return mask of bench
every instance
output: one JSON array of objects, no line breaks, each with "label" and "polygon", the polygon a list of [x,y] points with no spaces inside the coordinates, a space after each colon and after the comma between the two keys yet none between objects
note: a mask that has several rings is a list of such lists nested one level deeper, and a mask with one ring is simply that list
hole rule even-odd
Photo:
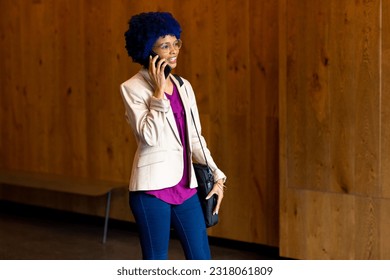
[{"label": "bench", "polygon": [[19,186],[45,190],[76,194],[91,196],[100,196],[107,195],[104,222],[104,226],[102,243],[106,243],[107,238],[108,224],[111,200],[111,194],[114,189],[127,187],[127,183],[84,178],[72,177],[46,173],[41,173],[22,171],[0,169],[0,184]]}]

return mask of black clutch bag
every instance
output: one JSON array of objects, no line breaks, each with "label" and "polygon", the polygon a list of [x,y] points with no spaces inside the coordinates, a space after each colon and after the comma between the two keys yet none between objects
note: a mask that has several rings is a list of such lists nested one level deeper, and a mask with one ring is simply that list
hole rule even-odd
[{"label": "black clutch bag", "polygon": [[195,172],[196,177],[198,184],[197,192],[199,197],[203,212],[205,220],[206,227],[210,227],[216,225],[218,222],[218,214],[213,215],[213,211],[217,203],[217,197],[215,194],[210,198],[206,201],[206,197],[213,187],[214,183],[213,176],[211,171],[208,165],[199,164],[195,162],[193,165]]}]

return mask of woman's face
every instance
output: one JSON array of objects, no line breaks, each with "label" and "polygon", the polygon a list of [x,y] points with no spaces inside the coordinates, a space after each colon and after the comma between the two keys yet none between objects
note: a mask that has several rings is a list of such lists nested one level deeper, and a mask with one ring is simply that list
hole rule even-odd
[{"label": "woman's face", "polygon": [[173,70],[177,65],[177,58],[182,44],[181,40],[176,38],[175,36],[168,35],[164,37],[159,37],[153,47],[153,51],[157,54],[158,54],[160,58],[165,59],[169,65]]}]

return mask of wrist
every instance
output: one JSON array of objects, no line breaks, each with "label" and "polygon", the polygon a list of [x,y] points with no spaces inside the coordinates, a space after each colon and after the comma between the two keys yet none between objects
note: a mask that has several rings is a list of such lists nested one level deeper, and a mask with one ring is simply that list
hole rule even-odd
[{"label": "wrist", "polygon": [[164,95],[164,91],[162,90],[156,90],[153,95],[154,97],[159,99],[163,99]]}]

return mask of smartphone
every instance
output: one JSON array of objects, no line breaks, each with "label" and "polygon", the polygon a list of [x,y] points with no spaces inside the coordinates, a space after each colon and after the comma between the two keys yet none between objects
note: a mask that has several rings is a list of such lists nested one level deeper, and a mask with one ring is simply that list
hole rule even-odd
[{"label": "smartphone", "polygon": [[[167,78],[172,70],[172,68],[167,64],[164,69],[164,73],[166,79]],[[155,57],[157,54],[155,52],[151,51],[150,53],[152,57]],[[157,68],[157,63],[159,62],[160,58],[159,56],[156,61],[156,64],[155,64]]]}]

